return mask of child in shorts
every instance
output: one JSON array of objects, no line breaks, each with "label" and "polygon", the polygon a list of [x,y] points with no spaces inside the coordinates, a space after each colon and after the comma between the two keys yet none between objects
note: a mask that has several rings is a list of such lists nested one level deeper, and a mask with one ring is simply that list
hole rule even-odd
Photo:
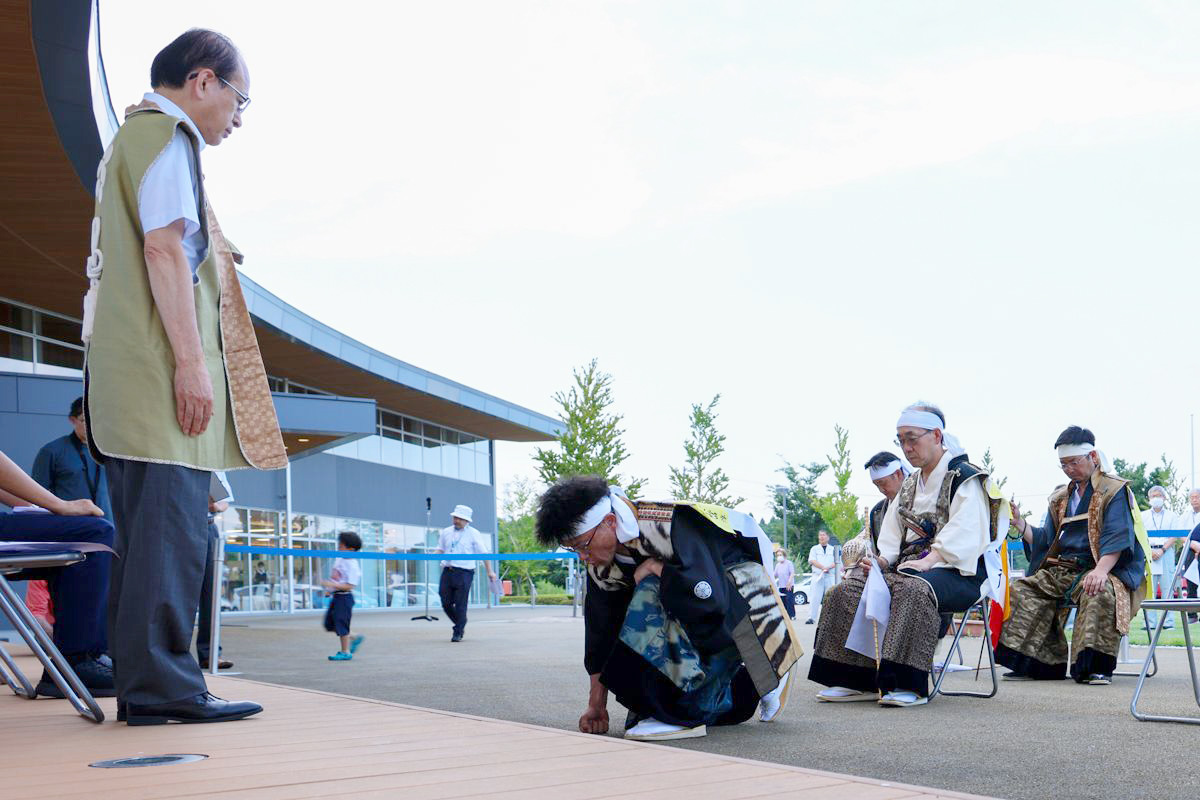
[{"label": "child in shorts", "polygon": [[[324,620],[324,628],[339,635],[340,650],[327,658],[332,661],[350,660],[365,638],[361,635],[350,637],[350,625],[354,603],[353,590],[361,581],[361,569],[357,559],[339,558],[334,561],[329,580],[322,580],[322,585],[330,591],[330,601]],[[360,537],[351,530],[338,533],[338,551],[361,551],[362,543]]]}]

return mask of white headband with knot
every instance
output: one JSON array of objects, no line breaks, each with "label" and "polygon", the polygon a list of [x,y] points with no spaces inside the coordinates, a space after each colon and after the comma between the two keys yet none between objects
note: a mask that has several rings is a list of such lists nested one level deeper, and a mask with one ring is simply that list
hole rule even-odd
[{"label": "white headband with knot", "polygon": [[599,525],[608,514],[614,513],[617,521],[616,530],[617,539],[621,544],[630,541],[640,535],[635,514],[625,501],[626,495],[622,489],[614,486],[609,488],[609,492],[598,500],[581,518],[574,528],[571,538],[576,538]]},{"label": "white headband with knot", "polygon": [[898,470],[905,472],[902,462],[898,459],[894,459],[880,466],[873,466],[869,468],[870,476],[871,480],[878,480],[891,475]]},{"label": "white headband with knot", "polygon": [[941,419],[935,413],[909,408],[902,412],[895,427],[914,427],[929,430],[937,430],[942,432],[943,444],[953,457],[966,453],[956,436],[946,433]]},{"label": "white headband with knot", "polygon": [[1080,444],[1067,444],[1059,445],[1056,449],[1058,459],[1087,455],[1097,450],[1095,444],[1082,443]]}]

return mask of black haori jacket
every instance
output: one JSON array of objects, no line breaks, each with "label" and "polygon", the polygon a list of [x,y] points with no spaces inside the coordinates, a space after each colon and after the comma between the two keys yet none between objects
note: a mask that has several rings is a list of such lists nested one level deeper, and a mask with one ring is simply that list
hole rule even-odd
[{"label": "black haori jacket", "polygon": [[760,695],[771,691],[803,653],[774,583],[763,563],[762,534],[752,517],[706,503],[642,503],[633,504],[641,535],[625,545],[636,563],[589,567],[585,604],[585,667],[590,675],[602,673],[615,648],[624,647],[618,640],[634,589],[633,576],[637,564],[654,557],[664,562],[661,580],[661,601],[666,615],[680,624],[698,653],[705,657],[735,645]]}]

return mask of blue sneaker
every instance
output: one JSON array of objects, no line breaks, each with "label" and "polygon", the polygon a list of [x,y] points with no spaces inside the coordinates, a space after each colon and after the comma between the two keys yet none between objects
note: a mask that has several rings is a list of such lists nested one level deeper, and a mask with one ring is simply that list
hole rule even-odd
[{"label": "blue sneaker", "polygon": [[362,635],[353,636],[350,642],[350,654],[354,654],[360,646],[366,637]]},{"label": "blue sneaker", "polygon": [[353,657],[351,653],[342,651],[329,656],[327,660],[334,661],[342,661],[351,660]]}]

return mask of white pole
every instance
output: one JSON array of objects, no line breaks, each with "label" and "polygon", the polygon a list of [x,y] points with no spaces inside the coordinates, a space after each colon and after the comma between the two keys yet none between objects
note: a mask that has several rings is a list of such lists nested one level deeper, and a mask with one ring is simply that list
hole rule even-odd
[{"label": "white pole", "polygon": [[1194,413],[1190,415],[1191,441],[1191,487],[1194,491],[1196,487],[1195,458],[1195,436]]},{"label": "white pole", "polygon": [[[289,552],[293,548],[292,501],[292,469],[290,459],[285,469],[285,545]],[[287,581],[286,579],[287,614],[294,613],[295,600],[294,571],[294,556],[289,554],[286,558]]]},{"label": "white pole", "polygon": [[210,545],[214,551],[211,604],[209,655],[210,674],[214,676],[219,675],[220,649],[221,610],[222,579],[224,568],[224,535],[222,531],[217,538]]}]

